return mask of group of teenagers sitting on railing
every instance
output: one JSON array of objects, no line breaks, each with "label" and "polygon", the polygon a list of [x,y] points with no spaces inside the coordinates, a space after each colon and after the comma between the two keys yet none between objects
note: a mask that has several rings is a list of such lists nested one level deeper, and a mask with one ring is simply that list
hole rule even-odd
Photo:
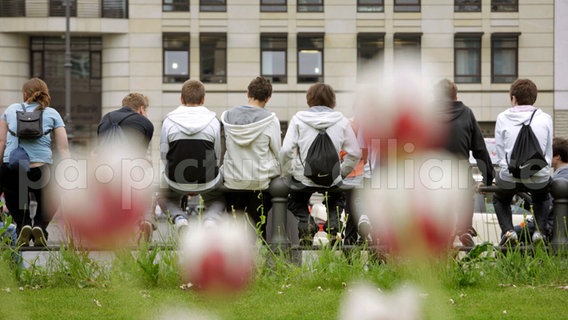
[{"label": "group of teenagers sitting on railing", "polygon": [[[330,241],[349,245],[374,241],[369,235],[369,220],[354,189],[368,184],[377,156],[358,122],[358,112],[350,120],[337,110],[335,92],[329,84],[315,83],[306,92],[307,109],[297,112],[291,119],[282,142],[279,117],[265,108],[272,95],[272,86],[269,80],[258,76],[249,83],[247,90],[248,103],[225,110],[219,120],[216,114],[205,107],[205,86],[198,80],[186,80],[181,89],[181,104],[163,118],[160,139],[160,152],[162,163],[161,186],[156,203],[167,215],[177,229],[183,229],[191,219],[179,200],[198,197],[203,205],[203,224],[212,223],[226,212],[244,212],[251,225],[258,228],[259,236],[266,239],[266,218],[273,205],[269,187],[276,177],[286,182],[287,208],[297,220],[299,245],[310,246],[319,227],[326,231]],[[499,169],[495,182],[498,187],[492,198],[502,232],[502,245],[516,242],[518,237],[512,222],[511,199],[518,191],[527,191],[531,194],[536,226],[531,239],[538,242],[550,235],[550,202],[549,190],[551,165],[555,170],[554,178],[568,178],[568,142],[564,139],[552,140],[552,117],[533,106],[537,95],[536,85],[528,79],[518,79],[510,87],[511,107],[497,116],[495,135]],[[57,149],[57,154],[64,159],[70,156],[64,124],[58,112],[49,107],[50,98],[47,86],[41,79],[33,78],[23,85],[24,103],[11,104],[0,118],[0,149],[4,161],[0,178],[8,210],[16,226],[17,246],[46,245],[48,236],[47,228],[56,208],[45,204],[42,197],[43,186],[31,186],[21,191],[18,173],[11,165],[14,150],[22,146],[29,156],[27,178],[35,182],[46,174],[53,162],[52,145]],[[437,103],[443,106],[440,119],[450,128],[444,143],[445,149],[461,159],[468,159],[471,151],[483,175],[483,185],[493,185],[494,169],[473,111],[457,99],[457,86],[449,80],[442,80],[436,85]],[[130,93],[123,99],[121,108],[105,114],[96,131],[101,140],[118,126],[128,135],[128,143],[144,157],[154,133],[154,125],[147,119],[148,98],[141,93]],[[546,164],[528,176],[516,177],[507,170],[517,135],[523,123],[531,126]],[[22,108],[27,112],[38,109],[43,111],[43,130],[51,133],[32,139],[17,137],[17,120]],[[464,246],[474,246],[476,233],[472,225],[473,206],[470,215],[460,216],[455,233]],[[310,212],[312,195],[323,192],[327,218],[316,222]],[[155,228],[154,211],[150,209],[140,225],[141,240],[150,241]],[[30,218],[28,206],[20,202],[22,192],[33,195],[38,207],[34,216]]]}]

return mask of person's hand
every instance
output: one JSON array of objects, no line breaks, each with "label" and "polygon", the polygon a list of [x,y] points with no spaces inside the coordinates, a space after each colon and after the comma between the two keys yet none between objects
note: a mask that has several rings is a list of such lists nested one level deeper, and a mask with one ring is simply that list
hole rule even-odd
[{"label": "person's hand", "polygon": [[480,188],[486,186],[483,182],[477,182],[476,187],[476,192],[477,192],[484,195],[487,193],[482,191],[481,192]]}]

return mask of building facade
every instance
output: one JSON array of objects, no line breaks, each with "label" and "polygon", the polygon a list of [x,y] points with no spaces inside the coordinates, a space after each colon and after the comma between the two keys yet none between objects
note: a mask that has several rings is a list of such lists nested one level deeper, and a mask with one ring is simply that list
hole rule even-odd
[{"label": "building facade", "polygon": [[[364,71],[372,69],[378,77],[393,73],[404,58],[412,58],[417,68],[427,71],[433,82],[447,77],[459,84],[459,98],[472,108],[486,135],[492,136],[496,115],[509,106],[508,88],[515,78],[530,78],[539,86],[538,106],[555,117],[556,135],[568,136],[568,87],[568,64],[564,58],[568,52],[568,40],[558,30],[568,30],[568,22],[556,18],[568,13],[568,4],[561,0],[225,0],[70,0],[71,65],[72,85],[70,121],[75,143],[86,144],[95,136],[97,124],[103,114],[117,108],[127,92],[141,92],[150,98],[149,116],[158,130],[164,115],[179,105],[181,84],[188,78],[200,79],[207,85],[206,105],[219,115],[229,107],[246,102],[246,85],[258,74],[273,80],[274,92],[268,107],[285,123],[295,112],[306,108],[305,92],[312,83],[322,80],[336,88],[338,109],[349,115]],[[39,76],[47,81],[53,97],[53,105],[64,115],[65,93],[65,0],[0,0],[0,109],[21,99],[21,84],[30,77]],[[159,139],[153,139],[153,149],[157,151]]]}]

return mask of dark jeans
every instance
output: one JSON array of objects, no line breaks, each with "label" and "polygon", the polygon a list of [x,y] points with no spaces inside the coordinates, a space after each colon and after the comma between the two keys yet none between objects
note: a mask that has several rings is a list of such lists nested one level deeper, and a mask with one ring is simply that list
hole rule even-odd
[{"label": "dark jeans", "polygon": [[[233,210],[239,212],[244,212],[254,225],[255,228],[259,228],[262,238],[266,239],[266,217],[268,216],[268,212],[272,207],[272,197],[268,191],[254,191],[244,191],[226,192],[225,195],[227,207],[227,210],[230,214]],[[264,222],[261,224],[261,217],[264,216]]]},{"label": "dark jeans", "polygon": [[[44,192],[52,179],[49,165],[43,165],[39,167],[31,168],[27,173],[9,169],[6,164],[3,164],[1,170],[1,181],[7,208],[13,219],[13,223],[17,224],[17,233],[19,234],[23,226],[27,225],[40,227],[43,231],[47,239],[48,234],[46,229],[57,209],[57,204],[54,199],[45,197]],[[31,218],[30,205],[30,200],[35,200],[37,203],[37,209],[34,218]]]},{"label": "dark jeans", "polygon": [[[317,227],[315,222],[309,211],[309,201],[314,192],[322,192],[322,188],[305,187],[304,189],[290,192],[288,199],[288,208],[298,220],[298,229],[300,239],[304,238],[313,237],[317,231]],[[327,191],[327,202],[325,199],[321,202],[326,207],[328,215],[328,220],[324,226],[324,230],[328,232],[328,234],[335,234],[340,231],[339,224],[339,218],[345,206],[345,197],[343,192],[339,191],[333,191],[334,187]]]},{"label": "dark jeans", "polygon": [[519,192],[529,192],[532,198],[534,218],[538,228],[538,230],[546,230],[546,227],[551,200],[549,193],[550,180],[545,183],[533,184],[513,183],[504,181],[497,177],[496,180],[496,185],[500,187],[502,190],[493,194],[493,202],[496,214],[498,219],[502,234],[510,230],[514,230],[511,206],[512,199],[515,194]]},{"label": "dark jeans", "polygon": [[[157,202],[161,209],[167,213],[173,224],[178,216],[181,216],[189,220],[189,215],[181,205],[183,197],[190,193],[181,193],[178,191],[170,189],[161,189]],[[209,218],[216,219],[220,217],[221,213],[225,211],[225,200],[222,192],[215,189],[213,190],[191,194],[193,196],[200,196],[203,201],[203,212],[198,212],[199,215],[203,215],[205,219]]]}]

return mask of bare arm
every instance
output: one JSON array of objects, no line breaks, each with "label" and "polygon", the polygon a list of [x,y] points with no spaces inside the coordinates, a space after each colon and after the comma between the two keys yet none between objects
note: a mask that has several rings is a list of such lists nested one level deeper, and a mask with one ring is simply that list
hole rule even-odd
[{"label": "bare arm", "polygon": [[6,121],[4,120],[0,120],[0,163],[2,161],[6,145],[8,130],[8,126]]},{"label": "bare arm", "polygon": [[67,134],[65,128],[66,127],[58,127],[53,130],[55,146],[58,153],[59,158],[61,159],[65,159],[70,158],[70,154],[69,150]]}]

